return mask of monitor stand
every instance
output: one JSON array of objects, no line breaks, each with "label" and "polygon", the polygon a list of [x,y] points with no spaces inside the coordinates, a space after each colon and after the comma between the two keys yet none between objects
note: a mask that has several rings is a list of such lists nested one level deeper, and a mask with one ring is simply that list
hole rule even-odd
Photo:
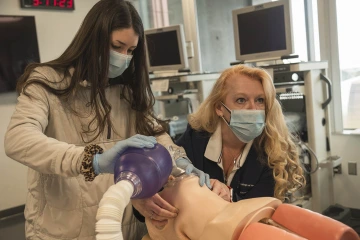
[{"label": "monitor stand", "polygon": [[296,55],[284,55],[279,58],[273,59],[261,59],[246,61],[240,61],[232,62],[231,61],[230,66],[232,66],[240,64],[244,64],[252,66],[260,67],[261,66],[277,65],[284,64],[297,63],[302,62],[297,58],[300,56]]},{"label": "monitor stand", "polygon": [[186,75],[191,73],[190,69],[181,69],[177,70],[172,70],[156,71],[155,71],[151,73],[155,76],[153,77],[166,77],[171,76]]},{"label": "monitor stand", "polygon": [[296,57],[296,59],[300,56],[298,55],[283,55],[285,56],[281,56],[281,60],[290,59],[295,59]]},{"label": "monitor stand", "polygon": [[246,63],[243,61],[237,61],[235,62],[231,62],[230,65],[231,66],[242,64]]}]

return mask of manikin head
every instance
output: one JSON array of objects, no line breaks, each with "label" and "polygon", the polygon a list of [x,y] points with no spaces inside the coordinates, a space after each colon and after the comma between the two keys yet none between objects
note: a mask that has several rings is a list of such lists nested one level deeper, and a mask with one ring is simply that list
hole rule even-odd
[{"label": "manikin head", "polygon": [[191,175],[183,175],[169,181],[165,186],[163,190],[159,193],[161,197],[180,210],[176,218],[168,220],[168,222],[162,229],[158,229],[152,224],[150,219],[145,219],[149,234],[152,239],[162,240],[169,239],[173,240],[186,238],[203,240],[222,239],[231,239],[232,235],[241,233],[236,229],[242,229],[247,223],[254,212],[263,207],[270,207],[270,211],[261,214],[262,217],[270,217],[273,210],[282,202],[274,198],[261,198],[249,200],[245,200],[235,203],[230,203],[224,200],[205,186],[200,187],[198,183],[198,177]]}]

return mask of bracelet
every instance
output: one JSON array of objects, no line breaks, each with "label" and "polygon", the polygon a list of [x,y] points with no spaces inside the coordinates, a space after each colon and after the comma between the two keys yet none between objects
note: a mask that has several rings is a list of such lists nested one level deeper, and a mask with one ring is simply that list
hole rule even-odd
[{"label": "bracelet", "polygon": [[230,192],[230,202],[233,202],[232,197],[233,199],[233,188],[231,187],[226,185],[228,188]]},{"label": "bracelet", "polygon": [[103,149],[99,146],[95,144],[89,144],[91,145],[87,145],[84,150],[84,157],[82,161],[80,172],[84,175],[85,179],[85,181],[93,181],[97,175],[96,174],[93,167],[93,156],[98,153],[103,153]]},{"label": "bracelet", "polygon": [[174,161],[175,161],[180,158],[183,157],[187,158],[186,152],[185,151],[183,147],[180,147],[176,145],[170,145],[168,148],[168,150],[173,160]]}]

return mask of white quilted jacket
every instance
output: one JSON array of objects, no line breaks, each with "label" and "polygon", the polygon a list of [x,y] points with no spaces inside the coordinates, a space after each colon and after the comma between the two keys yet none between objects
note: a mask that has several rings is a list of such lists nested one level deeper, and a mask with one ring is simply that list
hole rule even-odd
[{"label": "white quilted jacket", "polygon": [[[83,151],[86,144],[82,139],[81,134],[84,128],[88,126],[89,117],[83,117],[93,114],[85,103],[90,96],[90,88],[83,86],[82,92],[75,97],[75,108],[80,111],[82,116],[75,115],[66,107],[66,103],[54,95],[35,85],[31,85],[27,91],[36,97],[31,99],[22,94],[18,97],[16,108],[9,124],[5,138],[5,151],[9,157],[29,167],[27,184],[28,192],[25,212],[26,224],[26,239],[64,239],[68,240],[73,239],[86,240],[95,239],[95,227],[98,204],[104,193],[114,182],[112,174],[102,174],[96,177],[93,182],[85,182],[83,175],[79,174]],[[100,145],[105,150],[111,148],[117,141],[128,138],[136,134],[134,127],[135,115],[128,103],[120,99],[121,84],[107,87],[106,96],[112,107],[111,117],[116,131],[112,131],[110,138],[105,134],[98,137],[93,143]],[[122,228],[124,239],[131,240],[141,239],[146,232],[145,224],[138,221],[133,215],[130,203],[125,210]],[[48,67],[40,67],[35,69],[30,78],[44,77],[53,82],[60,82],[62,78],[61,74]],[[158,142],[165,146],[173,143],[170,137],[165,133],[157,137]],[[60,84],[68,84],[68,78]],[[90,138],[83,136],[86,141]]]}]

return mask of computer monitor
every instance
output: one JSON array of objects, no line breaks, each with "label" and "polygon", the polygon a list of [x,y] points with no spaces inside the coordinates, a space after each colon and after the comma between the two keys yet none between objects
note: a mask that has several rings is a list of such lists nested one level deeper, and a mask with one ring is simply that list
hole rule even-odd
[{"label": "computer monitor", "polygon": [[147,56],[149,71],[167,71],[172,70],[177,71],[182,69],[186,69],[189,67],[186,49],[185,37],[183,27],[182,25],[174,25],[172,26],[164,27],[145,30],[145,37],[147,49]]},{"label": "computer monitor", "polygon": [[0,15],[0,88],[0,93],[15,91],[17,80],[23,73],[24,70],[27,65],[32,62],[40,62],[39,51],[35,22],[35,18],[32,16],[16,16]]},{"label": "computer monitor", "polygon": [[258,61],[275,59],[279,59],[283,56],[293,54],[293,48],[292,25],[290,0],[279,0],[281,1],[270,2],[258,5],[241,8],[232,11],[236,56],[237,61]]}]

